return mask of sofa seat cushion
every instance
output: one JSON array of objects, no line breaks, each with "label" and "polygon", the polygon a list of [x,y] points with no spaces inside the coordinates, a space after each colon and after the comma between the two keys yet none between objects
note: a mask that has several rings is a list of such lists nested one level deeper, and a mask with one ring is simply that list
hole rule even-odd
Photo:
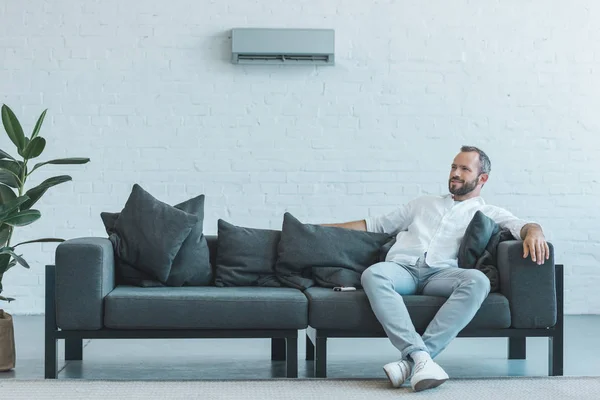
[{"label": "sofa seat cushion", "polygon": [[[370,304],[364,290],[345,292],[337,292],[327,288],[311,287],[304,292],[309,300],[309,326],[319,329],[357,330],[361,331],[382,333],[383,329],[372,312]],[[466,329],[487,328],[508,328],[511,323],[509,304],[507,299],[502,294],[492,293],[487,298],[480,309]],[[403,296],[403,297],[416,330],[422,334],[446,299],[441,297],[418,295]]]},{"label": "sofa seat cushion", "polygon": [[301,291],[291,288],[240,287],[231,288],[209,287],[161,287],[143,288],[132,286],[118,286],[105,297],[105,310],[104,323],[107,328],[116,329],[304,329],[307,325],[307,299]]}]

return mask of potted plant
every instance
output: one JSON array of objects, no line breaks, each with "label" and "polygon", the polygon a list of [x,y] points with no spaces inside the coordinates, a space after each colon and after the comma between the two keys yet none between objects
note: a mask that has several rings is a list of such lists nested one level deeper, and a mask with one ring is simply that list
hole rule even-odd
[{"label": "potted plant", "polygon": [[[26,268],[31,268],[22,256],[16,253],[16,248],[24,244],[44,242],[61,242],[65,239],[53,238],[42,238],[23,242],[12,245],[11,240],[15,228],[31,224],[41,217],[40,211],[32,208],[48,189],[59,184],[72,180],[71,176],[63,175],[52,177],[33,187],[26,190],[26,183],[28,178],[33,172],[46,165],[59,164],[84,164],[89,162],[90,158],[68,158],[56,159],[36,163],[31,169],[29,162],[42,154],[46,145],[46,140],[39,135],[47,110],[42,112],[30,136],[26,136],[18,119],[11,109],[4,104],[1,109],[2,122],[7,135],[15,146],[18,156],[14,157],[0,148],[0,301],[11,301],[15,299],[3,296],[2,278],[9,269],[18,264]],[[14,369],[15,359],[14,334],[12,318],[9,314],[0,309],[0,371]]]}]

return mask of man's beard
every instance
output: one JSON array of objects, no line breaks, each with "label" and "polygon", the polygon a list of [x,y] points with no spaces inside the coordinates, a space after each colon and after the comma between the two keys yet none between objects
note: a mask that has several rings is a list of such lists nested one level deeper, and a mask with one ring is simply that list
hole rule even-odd
[{"label": "man's beard", "polygon": [[454,178],[449,180],[449,184],[448,185],[450,193],[457,196],[462,196],[467,194],[471,192],[476,189],[478,181],[478,178],[477,178],[470,182],[465,181],[461,181],[457,179],[456,180],[461,182],[462,184],[460,187],[452,189],[452,181]]}]

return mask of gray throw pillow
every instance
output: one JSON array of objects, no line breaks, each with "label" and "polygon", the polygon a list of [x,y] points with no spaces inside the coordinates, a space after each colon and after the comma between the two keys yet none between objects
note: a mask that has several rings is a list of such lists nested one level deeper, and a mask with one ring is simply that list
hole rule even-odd
[{"label": "gray throw pillow", "polygon": [[480,211],[476,212],[466,229],[459,248],[457,260],[459,268],[472,269],[477,269],[484,273],[490,281],[490,292],[492,293],[500,291],[500,284],[499,273],[497,265],[497,247],[500,242],[513,239],[512,233],[506,228],[502,228],[493,220]]},{"label": "gray throw pillow", "polygon": [[[116,285],[130,285],[142,287],[159,287],[164,285],[151,276],[137,269],[133,266],[121,260],[115,252],[115,281]],[[118,218],[121,213],[101,212],[100,215],[106,231],[110,235],[116,233],[114,227]]]},{"label": "gray throw pillow", "polygon": [[183,243],[198,220],[197,216],[175,208],[156,199],[137,184],[135,184],[125,206],[115,224],[113,233],[109,236],[118,257],[126,263],[131,265],[153,277],[162,283],[166,283],[170,273],[173,262]]},{"label": "gray throw pillow", "polygon": [[[206,238],[203,233],[203,224],[205,195],[200,195],[174,206],[176,208],[197,216],[198,220],[183,243],[173,262],[169,276],[166,282],[166,286],[207,286],[211,284],[213,276],[212,268],[210,262],[209,250]],[[120,283],[146,287],[155,286],[165,286],[148,275],[123,261],[117,259],[117,277],[121,279]],[[101,217],[108,235],[115,232],[114,227],[121,213],[102,212]]]},{"label": "gray throw pillow", "polygon": [[361,287],[360,280],[363,271],[380,260],[380,255],[382,246],[393,239],[392,235],[308,224],[303,224],[290,214],[285,212],[280,242],[278,248],[278,258],[275,268],[278,279],[286,285],[303,290],[314,285],[326,287],[347,286]]},{"label": "gray throw pillow", "polygon": [[256,229],[235,226],[219,218],[218,223],[217,252],[215,272],[215,286],[223,287],[234,286],[253,286],[276,287],[282,286],[275,275],[274,267],[277,259],[277,250],[281,232],[276,230]]},{"label": "gray throw pillow", "polygon": [[170,286],[207,286],[212,283],[213,275],[212,269],[210,263],[210,257],[209,250],[206,238],[203,233],[204,210],[205,196],[201,195],[174,206],[176,208],[186,212],[197,216],[198,221],[192,228],[188,236],[183,243],[173,262],[170,274],[166,284]]}]

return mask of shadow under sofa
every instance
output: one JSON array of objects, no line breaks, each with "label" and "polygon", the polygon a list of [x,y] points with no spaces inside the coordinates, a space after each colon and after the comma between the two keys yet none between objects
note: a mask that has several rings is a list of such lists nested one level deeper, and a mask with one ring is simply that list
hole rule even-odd
[{"label": "shadow under sofa", "polygon": [[[57,378],[57,339],[65,340],[65,360],[83,360],[83,339],[196,338],[271,338],[271,360],[286,361],[286,377],[293,378],[298,375],[298,330],[307,329],[306,360],[314,360],[315,377],[326,377],[327,339],[341,337],[386,337],[371,310],[364,291],[335,292],[328,288],[312,287],[303,292],[295,288],[245,287],[163,287],[149,288],[115,285],[115,267],[113,247],[108,238],[88,237],[67,240],[57,247],[55,265],[46,265],[45,362],[45,378]],[[528,336],[549,336],[549,375],[562,375],[563,359],[562,293],[563,277],[562,265],[554,265],[552,245],[550,259],[541,267],[519,256],[523,244],[517,240],[499,244],[499,262],[501,293],[491,293],[473,320],[459,335],[463,337],[509,337],[509,359],[525,359],[525,341]],[[437,297],[417,295],[404,297],[416,329],[421,333],[446,299]],[[206,236],[210,250],[211,266],[215,267],[217,236]]]}]

